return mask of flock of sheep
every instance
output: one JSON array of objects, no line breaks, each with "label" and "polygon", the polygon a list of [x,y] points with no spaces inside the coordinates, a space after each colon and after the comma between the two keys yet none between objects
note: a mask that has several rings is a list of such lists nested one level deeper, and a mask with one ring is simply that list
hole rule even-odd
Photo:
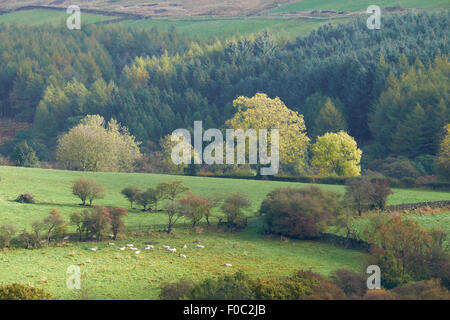
[{"label": "flock of sheep", "polygon": [[[128,248],[133,251],[136,255],[138,255],[142,252],[132,244],[127,244],[126,246],[122,247],[119,248],[120,251],[124,251]],[[177,253],[177,249],[175,247],[173,248],[167,245],[163,245],[162,248],[173,253]],[[156,248],[152,245],[147,244],[145,250],[149,250],[154,249]],[[200,249],[204,249],[206,247],[197,243],[196,247]],[[179,254],[179,257],[185,259],[188,257],[184,254]],[[91,251],[95,252],[99,249],[96,247],[92,248],[91,247]],[[233,266],[230,264],[224,264],[224,266],[229,267]],[[114,243],[109,243],[110,246],[114,246],[116,244]],[[187,249],[186,243],[183,247],[183,249]]]}]

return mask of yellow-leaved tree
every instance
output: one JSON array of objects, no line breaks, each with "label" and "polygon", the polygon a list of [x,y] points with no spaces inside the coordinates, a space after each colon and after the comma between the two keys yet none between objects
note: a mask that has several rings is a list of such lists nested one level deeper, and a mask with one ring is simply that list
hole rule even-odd
[{"label": "yellow-leaved tree", "polygon": [[311,163],[312,167],[318,171],[320,176],[328,177],[329,176],[350,177],[359,176],[361,171],[360,164],[362,153],[353,137],[352,137],[343,131],[336,133],[327,133],[322,136],[318,137],[316,142],[311,149],[313,156]]},{"label": "yellow-leaved tree", "polygon": [[141,157],[139,146],[140,143],[135,141],[135,137],[131,135],[126,127],[122,127],[113,118],[106,125],[104,118],[98,115],[88,115],[76,126],[69,130],[70,131],[59,138],[56,154],[56,159],[65,168],[71,170],[94,171],[109,171],[113,172],[122,171],[132,171],[133,167],[134,161]]},{"label": "yellow-leaved tree", "polygon": [[[279,145],[280,167],[286,169],[301,173],[305,172],[307,165],[307,150],[309,143],[309,139],[306,134],[306,128],[303,116],[289,109],[278,97],[274,99],[269,98],[266,94],[259,93],[250,98],[241,96],[234,100],[233,105],[238,110],[234,117],[226,122],[227,126],[236,130],[241,129],[245,131],[249,129],[254,129],[258,133],[262,129],[279,129]],[[270,146],[270,133],[268,136],[268,146]]]}]

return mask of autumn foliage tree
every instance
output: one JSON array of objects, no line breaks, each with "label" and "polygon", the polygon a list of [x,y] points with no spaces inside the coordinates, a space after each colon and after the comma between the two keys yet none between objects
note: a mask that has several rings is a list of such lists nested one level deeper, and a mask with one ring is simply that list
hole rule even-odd
[{"label": "autumn foliage tree", "polygon": [[82,205],[86,207],[86,202],[88,199],[90,206],[95,199],[100,199],[104,197],[104,188],[101,184],[94,181],[90,179],[81,178],[73,182],[72,188],[72,192],[75,196],[79,197],[82,201]]},{"label": "autumn foliage tree", "polygon": [[117,234],[125,229],[125,225],[123,219],[123,217],[127,216],[128,214],[127,210],[125,208],[113,207],[108,207],[107,210],[108,210],[111,222],[111,229],[113,236],[113,240],[117,240]]},{"label": "autumn foliage tree", "polygon": [[340,207],[338,194],[329,191],[325,191],[316,186],[312,186],[305,188],[283,188],[277,189],[268,194],[266,198],[261,204],[260,211],[264,219],[266,230],[271,233],[278,234],[290,237],[303,239],[314,238],[320,235],[321,232],[324,232],[331,218],[339,213]]},{"label": "autumn foliage tree", "polygon": [[211,210],[213,207],[213,203],[210,199],[193,194],[189,194],[188,196],[179,200],[181,206],[182,214],[189,219],[192,223],[192,227],[194,227],[204,218],[208,218],[211,214]]},{"label": "autumn foliage tree", "polygon": [[226,224],[229,229],[240,229],[246,226],[247,220],[245,216],[244,209],[248,208],[251,204],[247,196],[241,193],[234,193],[229,195],[225,198],[223,203],[221,209],[225,214]]},{"label": "autumn foliage tree", "polygon": [[[444,274],[438,274],[432,267],[437,256],[436,252],[441,252],[439,256],[440,262],[438,263],[448,265],[449,256],[442,251],[442,243],[436,243],[431,234],[422,229],[414,220],[397,217],[393,217],[383,223],[379,224],[369,241],[375,244],[371,249],[369,263],[378,265],[383,270],[382,285],[386,288],[392,288],[410,281],[426,280],[432,278],[441,278]],[[441,268],[439,272],[443,272]]]},{"label": "autumn foliage tree", "polygon": [[73,170],[90,171],[131,171],[135,160],[141,156],[139,148],[139,144],[132,135],[130,135],[127,128],[120,126],[113,118],[106,125],[104,118],[98,115],[90,115],[82,119],[80,123],[63,136],[59,138],[56,156],[57,160],[67,169]]},{"label": "autumn foliage tree", "polygon": [[[271,99],[265,94],[259,93],[250,98],[242,96],[233,101],[233,105],[237,110],[236,114],[225,123],[234,130],[241,129],[245,131],[252,128],[258,132],[262,129],[279,129],[279,150],[280,164],[297,172],[301,172],[306,169],[307,148],[309,143],[309,139],[306,135],[306,127],[304,121],[303,116],[289,109],[279,98]],[[268,138],[268,145],[270,145],[270,135]]]},{"label": "autumn foliage tree", "polygon": [[325,135],[318,137],[316,142],[311,149],[313,155],[311,163],[312,167],[318,171],[320,176],[331,176],[348,177],[359,176],[361,171],[360,163],[362,152],[357,146],[356,142],[353,138],[343,131],[336,133],[326,133]]}]

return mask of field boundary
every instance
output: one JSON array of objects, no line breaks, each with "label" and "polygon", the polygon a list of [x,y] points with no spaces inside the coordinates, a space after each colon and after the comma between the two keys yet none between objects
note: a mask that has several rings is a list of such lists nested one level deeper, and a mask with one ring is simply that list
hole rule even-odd
[{"label": "field boundary", "polygon": [[443,208],[450,207],[450,200],[447,201],[445,200],[441,201],[432,201],[428,202],[410,203],[406,204],[394,205],[387,206],[386,210],[389,211],[397,211],[410,210],[414,210],[427,207],[432,208]]}]

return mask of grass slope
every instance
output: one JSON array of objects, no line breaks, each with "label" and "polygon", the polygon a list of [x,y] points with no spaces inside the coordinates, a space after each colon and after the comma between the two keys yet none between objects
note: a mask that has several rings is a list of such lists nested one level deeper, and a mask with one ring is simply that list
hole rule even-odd
[{"label": "grass slope", "polygon": [[[0,167],[0,206],[2,223],[13,223],[21,227],[27,227],[32,220],[46,216],[52,208],[57,208],[66,218],[72,212],[81,209],[78,205],[80,201],[71,194],[71,182],[81,177],[87,177],[104,184],[106,191],[106,197],[96,202],[103,205],[129,207],[129,202],[119,193],[125,186],[136,185],[142,188],[155,187],[159,182],[180,180],[192,188],[192,192],[204,195],[223,194],[230,192],[242,192],[248,196],[252,204],[248,212],[249,217],[255,215],[262,201],[269,192],[280,187],[288,187],[306,186],[308,184],[283,182],[227,179],[179,176],[132,173],[94,173],[8,167]],[[408,189],[394,189],[394,194],[388,198],[388,204],[397,204],[450,199],[450,193]],[[143,213],[138,210],[130,210],[130,215],[126,220],[127,226],[132,227],[147,226],[151,225],[157,227],[165,223],[166,217],[162,214]],[[37,200],[37,204],[19,204],[13,200],[20,194],[28,191],[33,194]],[[323,189],[344,193],[345,186],[321,185]]]},{"label": "grass slope", "polygon": [[[253,221],[250,229],[243,233],[228,234],[214,233],[195,234],[189,229],[177,228],[173,236],[154,232],[147,235],[131,235],[118,241],[114,247],[106,243],[70,243],[61,247],[51,247],[33,250],[15,249],[0,251],[0,283],[28,283],[47,290],[57,299],[80,299],[80,293],[66,289],[67,269],[70,265],[79,265],[82,273],[82,288],[87,289],[89,298],[102,299],[156,299],[159,292],[159,286],[163,282],[185,278],[199,280],[244,270],[252,277],[287,275],[298,269],[310,269],[325,275],[336,269],[362,270],[366,254],[353,250],[348,250],[321,243],[306,241],[281,241],[278,237],[270,238],[257,233],[257,221]],[[266,193],[279,186],[294,185],[286,183],[233,180],[142,174],[88,173],[8,167],[0,167],[0,223],[13,223],[21,229],[28,228],[33,220],[46,216],[52,208],[58,208],[66,218],[72,212],[79,209],[78,200],[71,195],[70,188],[71,181],[83,176],[92,178],[104,184],[107,190],[107,197],[97,203],[106,205],[129,206],[119,192],[124,185],[136,184],[143,187],[154,186],[161,181],[180,180],[193,187],[193,191],[203,194],[218,192],[239,191],[247,193],[253,202],[254,211]],[[126,221],[127,226],[154,225],[158,230],[158,224],[166,222],[164,216],[133,210]],[[36,204],[18,204],[13,201],[17,194],[26,191],[33,193],[37,200]],[[137,256],[131,250],[121,251],[117,249],[130,242],[143,252]],[[178,254],[172,254],[159,248],[164,244],[178,248]],[[155,251],[144,251],[144,242],[157,242]],[[196,241],[206,246],[204,250],[194,247]],[[187,255],[187,260],[177,257],[180,251]],[[223,267],[224,263],[232,263],[232,268]],[[99,247],[97,252],[90,251],[94,247]],[[180,249],[186,243],[189,249]]]},{"label": "grass slope", "polygon": [[[186,235],[178,232],[176,237],[163,236],[162,238],[138,238],[118,241],[116,245],[89,243],[79,243],[66,247],[53,247],[33,250],[17,249],[0,253],[0,283],[10,283],[15,282],[28,283],[47,290],[57,299],[73,299],[80,298],[79,293],[66,289],[66,270],[71,265],[80,265],[82,288],[88,289],[89,297],[97,299],[157,299],[161,282],[170,282],[185,278],[197,280],[229,274],[242,270],[255,277],[288,275],[299,269],[309,269],[327,276],[332,270],[344,268],[355,270],[362,270],[366,255],[357,251],[344,249],[325,244],[305,241],[296,241],[284,242],[277,239],[266,239],[251,231],[240,234],[216,234]],[[121,251],[117,249],[128,243],[133,244],[143,252],[139,255],[134,254],[131,250]],[[157,242],[155,250],[145,251],[143,242]],[[163,244],[178,248],[177,254],[160,249]],[[194,241],[199,241],[206,249],[200,249],[195,247]],[[177,257],[180,252],[186,255],[187,259]],[[89,250],[94,246],[99,248],[96,253]],[[230,263],[234,266],[230,268],[224,267],[224,263]],[[186,243],[188,249],[180,249]]]},{"label": "grass slope", "polygon": [[[34,10],[26,10],[9,13],[0,15],[0,23],[13,24],[21,26],[34,26],[44,24],[61,25],[65,25],[66,19],[70,16],[63,11],[36,9]],[[86,13],[81,13],[81,27],[84,24],[88,24],[112,19],[115,17]]]},{"label": "grass slope", "polygon": [[306,19],[246,19],[228,19],[206,20],[202,21],[196,20],[162,20],[158,19],[136,20],[127,20],[121,23],[127,26],[142,28],[149,28],[156,27],[161,30],[167,30],[174,26],[179,32],[202,38],[216,37],[222,39],[228,38],[237,35],[245,36],[253,33],[257,33],[267,29],[272,33],[290,39],[310,33],[313,30],[327,23],[335,24],[347,21],[347,19],[314,20]]},{"label": "grass slope", "polygon": [[375,2],[368,0],[344,0],[346,1],[338,0],[303,0],[271,11],[275,13],[293,12],[315,10],[353,11],[365,11],[369,5],[377,5],[382,8],[397,5],[399,2],[403,8],[422,8],[426,9],[445,8],[450,8],[450,4],[448,0],[399,0],[379,0]]}]

